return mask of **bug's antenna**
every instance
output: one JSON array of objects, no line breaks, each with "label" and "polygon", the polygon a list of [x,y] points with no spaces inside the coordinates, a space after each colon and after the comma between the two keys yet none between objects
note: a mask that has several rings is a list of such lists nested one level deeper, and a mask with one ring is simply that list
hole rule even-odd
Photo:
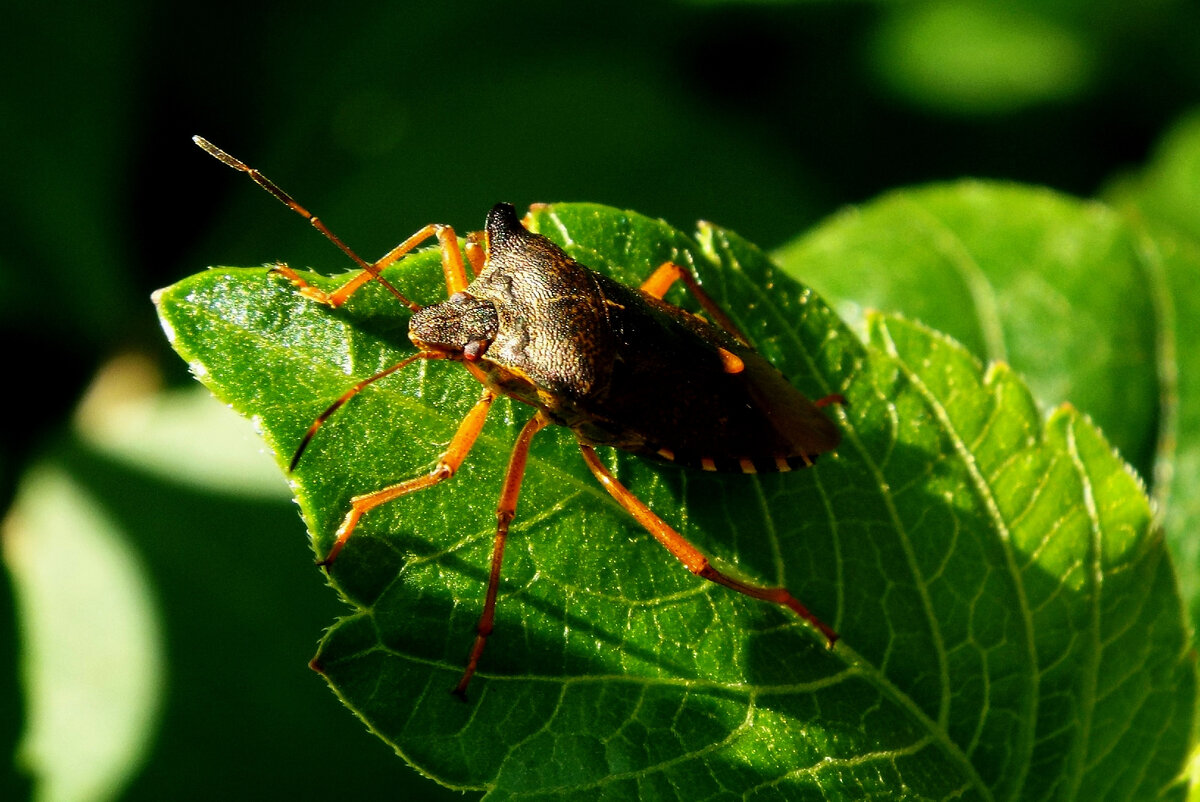
[{"label": "bug's antenna", "polygon": [[253,181],[295,212],[306,219],[315,228],[376,280],[384,286],[404,304],[414,311],[422,308],[410,300],[379,274],[379,268],[360,257],[323,223],[320,219],[298,203],[285,191],[256,169],[251,167],[214,145],[203,137],[195,135],[192,141],[210,155],[233,169],[247,174]]},{"label": "bug's antenna", "polygon": [[347,391],[316,418],[303,437],[288,466],[288,473],[294,472],[302,455],[315,434],[322,424],[342,406],[361,391],[374,382],[392,374],[420,359],[445,359],[445,355],[439,352],[427,351],[421,351],[357,383]]}]

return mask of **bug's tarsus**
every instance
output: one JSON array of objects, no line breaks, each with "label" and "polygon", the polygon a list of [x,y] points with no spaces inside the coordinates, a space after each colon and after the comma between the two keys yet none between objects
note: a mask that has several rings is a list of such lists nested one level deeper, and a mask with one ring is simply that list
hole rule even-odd
[{"label": "bug's tarsus", "polygon": [[313,437],[316,431],[326,418],[328,418],[336,407],[332,407],[321,414],[306,432],[291,459],[288,466],[288,473],[294,473],[302,456]]},{"label": "bug's tarsus", "polygon": [[335,308],[343,302],[334,298],[332,294],[310,283],[289,266],[283,263],[276,263],[269,269],[268,274],[279,276],[285,279],[297,289],[300,295],[312,301]]}]

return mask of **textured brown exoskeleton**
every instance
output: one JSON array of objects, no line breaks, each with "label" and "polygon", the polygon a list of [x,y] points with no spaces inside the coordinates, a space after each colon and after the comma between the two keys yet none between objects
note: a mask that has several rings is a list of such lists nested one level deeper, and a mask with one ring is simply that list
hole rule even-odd
[{"label": "textured brown exoskeleton", "polygon": [[[317,219],[264,176],[197,136],[196,143],[226,164],[245,173],[306,219],[352,258],[363,270],[331,293],[311,286],[283,264],[274,268],[313,300],[337,308],[368,281],[379,281],[414,312],[408,333],[419,352],[352,387],[316,420],[296,450],[292,469],[322,422],[365,386],[420,359],[459,361],[485,389],[430,473],[355,498],[322,565],[331,565],[352,534],[361,515],[382,504],[449,479],[467,456],[497,395],[506,395],[537,409],[521,431],[511,455],[497,509],[498,522],[485,605],[467,665],[454,692],[463,698],[492,629],[503,552],[533,436],[550,423],[573,430],[586,464],[612,497],[693,573],[746,595],[786,606],[817,628],[832,646],[838,635],[784,588],[764,588],[735,579],[712,567],[706,557],[613,477],[592,448],[601,444],[710,471],[775,472],[807,466],[840,443],[840,431],[819,407],[845,401],[837,394],[811,402],[758,353],[686,269],[668,261],[636,290],[582,266],[544,236],[527,231],[509,204],[498,204],[488,213],[485,231],[468,237],[466,252],[476,278],[469,282],[457,238],[450,226],[429,224],[373,264],[358,257]],[[449,299],[424,308],[412,302],[381,276],[382,270],[434,235],[439,241]],[[683,281],[715,324],[661,300],[676,280]]]}]

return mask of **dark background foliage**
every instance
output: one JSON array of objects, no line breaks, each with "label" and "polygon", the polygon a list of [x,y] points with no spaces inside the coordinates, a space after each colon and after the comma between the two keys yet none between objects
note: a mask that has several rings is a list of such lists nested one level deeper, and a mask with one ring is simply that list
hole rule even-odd
[{"label": "dark background foliage", "polygon": [[[632,208],[686,227],[705,217],[772,249],[835,210],[898,186],[964,176],[1011,179],[1091,197],[1121,173],[1142,165],[1165,130],[1200,99],[1200,9],[1182,0],[1143,5],[1061,1],[1004,6],[967,3],[709,3],[503,4],[183,4],[124,3],[104,8],[16,6],[6,14],[4,125],[0,317],[10,377],[8,424],[0,432],[0,501],[7,507],[34,463],[60,467],[101,506],[145,570],[163,634],[165,691],[156,728],[124,794],[128,798],[327,795],[415,786],[435,791],[363,730],[305,667],[319,626],[338,612],[304,548],[303,529],[285,495],[234,495],[191,480],[197,466],[183,463],[173,475],[111,454],[69,421],[87,384],[119,355],[137,354],[133,375],[171,389],[192,384],[159,332],[148,294],[209,264],[252,264],[276,260],[340,271],[343,259],[293,216],[197,150],[188,140],[198,132],[273,176],[365,255],[376,255],[431,219],[471,229],[493,202],[585,200]],[[8,586],[0,588],[0,745],[16,750],[27,709],[18,682],[19,625]],[[0,796],[19,799],[30,787],[22,771],[4,773]]]}]

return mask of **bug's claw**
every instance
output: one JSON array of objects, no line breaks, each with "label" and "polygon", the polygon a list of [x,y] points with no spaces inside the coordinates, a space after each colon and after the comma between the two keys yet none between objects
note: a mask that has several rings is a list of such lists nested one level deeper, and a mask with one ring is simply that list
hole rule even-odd
[{"label": "bug's claw", "polygon": [[325,557],[315,560],[315,565],[327,571],[332,565],[340,550],[340,548],[335,545]]},{"label": "bug's claw", "polygon": [[826,396],[813,402],[814,405],[819,408],[834,404],[842,406],[848,405],[848,401],[843,395],[834,393]]}]

